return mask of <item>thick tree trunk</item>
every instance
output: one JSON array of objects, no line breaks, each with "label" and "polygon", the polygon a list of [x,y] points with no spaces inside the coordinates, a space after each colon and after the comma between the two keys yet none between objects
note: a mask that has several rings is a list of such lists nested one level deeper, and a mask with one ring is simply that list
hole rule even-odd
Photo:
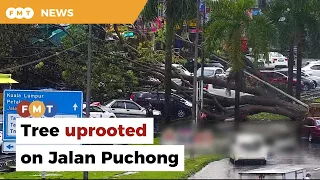
[{"label": "thick tree trunk", "polygon": [[171,90],[172,62],[172,48],[174,36],[174,24],[170,18],[171,17],[167,17],[166,36],[166,40],[165,45],[166,43],[165,52],[165,79],[164,83],[165,87],[165,104],[164,108],[165,112],[165,122],[167,125],[170,124],[170,104],[171,94]]},{"label": "thick tree trunk", "polygon": [[[240,114],[249,115],[258,113],[263,112],[268,112],[283,115],[289,117],[293,119],[299,119],[303,118],[307,110],[303,107],[299,105],[276,98],[269,98],[268,96],[250,95],[245,96],[241,96],[239,99],[239,105],[246,105],[240,108]],[[235,115],[234,109],[228,110],[224,107],[229,107],[235,105],[235,99],[231,97],[224,97],[205,92],[204,95],[204,105],[205,103],[204,111],[210,117],[214,119],[221,120],[231,116]],[[185,97],[186,99],[191,100],[192,98],[192,87],[185,87],[172,83],[172,88],[177,90],[177,93]],[[139,68],[131,68],[137,71],[143,71],[156,77],[161,81],[164,82],[164,75],[160,74],[151,69],[143,67]],[[216,81],[216,78],[205,78],[204,83],[216,85],[217,81],[219,85],[225,85],[226,88],[226,83],[222,80]],[[193,76],[183,76],[183,78],[191,84],[193,80]],[[243,89],[248,89],[245,87],[241,87],[243,93]],[[246,107],[250,104],[250,108]],[[143,81],[147,83],[149,81]],[[155,83],[149,82],[153,84]],[[215,112],[218,111],[219,113]]]},{"label": "thick tree trunk", "polygon": [[239,129],[239,125],[241,120],[240,109],[240,94],[242,87],[241,89],[242,83],[242,73],[243,75],[242,71],[238,71],[239,72],[236,72],[235,89],[235,100],[234,98],[235,106],[235,130],[238,130]]},{"label": "thick tree trunk", "polygon": [[291,42],[289,54],[288,65],[288,85],[287,90],[289,95],[293,96],[293,75],[294,59],[294,44],[292,43]]},{"label": "thick tree trunk", "polygon": [[301,98],[301,93],[302,89],[301,84],[301,76],[302,60],[302,47],[301,40],[297,45],[297,77],[296,94],[296,98],[300,100]]}]

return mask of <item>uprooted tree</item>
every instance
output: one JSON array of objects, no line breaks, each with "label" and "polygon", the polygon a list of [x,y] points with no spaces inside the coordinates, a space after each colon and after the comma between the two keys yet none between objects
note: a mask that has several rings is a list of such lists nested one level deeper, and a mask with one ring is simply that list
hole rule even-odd
[{"label": "uprooted tree", "polygon": [[[262,112],[267,112],[286,116],[292,119],[300,119],[305,116],[307,109],[303,106],[291,102],[283,98],[272,89],[262,84],[257,84],[253,86],[246,84],[241,87],[241,92],[248,94],[249,95],[243,95],[240,99],[240,104],[243,105],[240,109],[241,114],[244,116],[255,114]],[[153,86],[160,86],[165,80],[165,71],[162,65],[165,61],[145,61],[146,57],[141,54],[140,55],[138,50],[127,44],[126,40],[123,38],[117,30],[117,25],[113,25],[119,39],[119,43],[123,48],[127,52],[128,56],[123,56],[127,63],[126,68],[134,71],[139,78],[139,83],[149,84]],[[208,116],[210,120],[221,121],[225,120],[225,119],[234,115],[234,108],[226,108],[234,105],[234,97],[221,96],[205,91],[204,96],[204,111]],[[182,81],[182,86],[172,82],[172,88],[176,90],[176,93],[190,100],[192,99],[193,77],[179,74],[176,69],[173,67],[172,75],[173,74],[172,78],[180,78]],[[222,79],[215,77],[204,77],[204,84],[211,84],[215,87],[222,87],[226,88],[226,93],[230,95],[230,91],[235,90],[235,74],[231,73],[228,79]],[[243,70],[247,71],[263,80],[263,78],[259,71],[255,67],[254,63],[244,57],[243,58],[245,65]],[[229,61],[225,58],[214,55],[217,58],[224,61]],[[148,78],[153,77],[160,81],[153,81]],[[143,56],[144,61],[140,61]]]}]

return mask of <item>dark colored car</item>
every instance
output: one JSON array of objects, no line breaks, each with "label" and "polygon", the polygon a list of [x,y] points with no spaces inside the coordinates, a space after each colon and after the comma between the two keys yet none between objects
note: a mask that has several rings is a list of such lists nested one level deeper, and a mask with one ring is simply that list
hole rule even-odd
[{"label": "dark colored car", "polygon": [[[130,95],[130,99],[134,101],[143,107],[148,107],[150,103],[154,109],[161,111],[162,116],[163,115],[165,114],[164,110],[165,100],[165,93],[163,92],[134,92]],[[191,115],[192,103],[185,99],[175,94],[171,94],[171,102],[170,113],[171,117],[178,118],[182,118],[187,117]]]}]

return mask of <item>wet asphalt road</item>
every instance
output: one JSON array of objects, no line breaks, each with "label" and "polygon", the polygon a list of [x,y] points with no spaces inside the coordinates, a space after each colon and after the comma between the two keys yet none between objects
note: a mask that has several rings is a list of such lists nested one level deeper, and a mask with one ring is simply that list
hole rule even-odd
[{"label": "wet asphalt road", "polygon": [[243,165],[235,166],[229,162],[229,159],[223,159],[219,161],[213,162],[208,165],[199,172],[189,178],[191,179],[239,179],[239,172],[241,172],[258,168],[266,167],[270,167],[278,165],[295,165],[306,169],[312,175],[311,179],[320,179],[320,144],[309,144],[307,141],[302,143],[300,151],[290,154],[283,154],[269,157],[267,165]]}]

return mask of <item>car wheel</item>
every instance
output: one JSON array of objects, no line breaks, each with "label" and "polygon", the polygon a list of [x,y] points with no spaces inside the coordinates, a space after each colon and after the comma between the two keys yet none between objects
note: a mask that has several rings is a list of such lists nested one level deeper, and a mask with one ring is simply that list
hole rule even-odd
[{"label": "car wheel", "polygon": [[177,116],[180,118],[184,118],[186,115],[185,111],[181,109],[179,111],[178,109]]},{"label": "car wheel", "polygon": [[114,116],[110,116],[110,118],[116,118]]},{"label": "car wheel", "polygon": [[316,81],[313,82],[314,84],[315,89],[318,85]]}]

